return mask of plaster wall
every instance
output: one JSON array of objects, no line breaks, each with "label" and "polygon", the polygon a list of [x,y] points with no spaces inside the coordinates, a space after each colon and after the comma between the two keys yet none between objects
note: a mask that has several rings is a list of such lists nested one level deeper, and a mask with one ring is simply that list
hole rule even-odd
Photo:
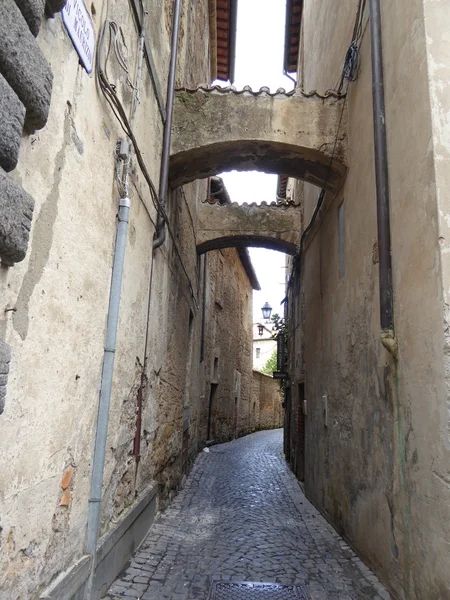
[{"label": "plaster wall", "polygon": [[[0,267],[0,336],[13,348],[4,411],[0,418],[1,457],[0,480],[0,599],[35,599],[46,585],[84,553],[92,458],[115,232],[118,195],[114,182],[115,146],[123,134],[96,86],[94,76],[85,73],[59,16],[43,22],[37,41],[54,74],[49,120],[43,131],[22,138],[18,166],[10,175],[36,200],[27,258],[12,268]],[[158,250],[151,266],[155,214],[144,178],[134,164],[131,175],[131,210],[125,261],[104,481],[101,533],[120,518],[142,490],[155,480],[159,485],[162,504],[176,490],[187,467],[183,451],[191,455],[197,450],[197,419],[200,414],[198,352],[201,327],[195,235],[197,202],[206,195],[206,185],[194,183],[173,194],[168,207],[190,282],[190,286],[170,239]],[[184,1],[177,80],[180,85],[206,82],[209,71],[207,2]],[[148,69],[144,64],[140,103],[134,128],[150,174],[157,187],[163,126]],[[172,2],[157,0],[148,4],[147,31],[163,96],[167,80]],[[136,401],[144,360],[150,268],[154,268],[147,371],[144,380],[141,456],[138,468],[132,454],[136,417]],[[137,33],[128,1],[112,2],[109,16],[121,26],[131,79],[136,69]],[[112,55],[109,72],[128,111],[133,94],[125,75]],[[97,35],[102,20],[101,3],[96,0],[88,5]]]},{"label": "plaster wall", "polygon": [[253,340],[253,368],[257,370],[265,366],[265,365],[272,355],[277,346],[277,342],[273,338],[269,337],[265,339],[263,338],[258,338]]},{"label": "plaster wall", "polygon": [[[402,0],[395,3],[382,3],[383,40],[390,177],[392,250],[396,334],[399,346],[399,362],[395,363],[379,342],[378,268],[369,32],[365,15],[359,79],[350,85],[348,97],[349,170],[344,186],[336,196],[328,196],[320,225],[307,240],[302,273],[304,305],[293,310],[292,317],[304,335],[294,343],[301,362],[291,358],[294,386],[304,379],[308,410],[306,418],[306,494],[347,538],[399,599],[448,598],[448,569],[450,530],[447,379],[446,302],[448,283],[446,259],[447,219],[447,73],[448,43],[444,27],[449,10],[438,1]],[[338,81],[353,27],[358,2],[337,3],[332,0],[310,0],[304,4],[300,79],[305,89],[327,90]],[[344,274],[339,273],[338,207],[344,202]],[[307,225],[318,197],[318,190],[304,184],[304,217]],[[290,426],[293,440],[291,451],[296,452],[292,417]]]}]

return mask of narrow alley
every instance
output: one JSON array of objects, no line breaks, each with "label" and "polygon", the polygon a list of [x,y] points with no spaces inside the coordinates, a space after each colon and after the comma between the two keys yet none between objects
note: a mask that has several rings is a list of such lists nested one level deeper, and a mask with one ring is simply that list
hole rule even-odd
[{"label": "narrow alley", "polygon": [[[234,590],[218,590],[224,582],[264,582],[298,586],[300,592],[306,590],[312,600],[350,600],[391,598],[378,580],[304,496],[299,484],[288,468],[282,453],[282,429],[260,432],[215,447],[199,455],[184,488],[165,512],[158,518],[132,561],[110,589],[106,599],[137,598],[144,600],[207,600],[211,585],[217,586],[217,598],[252,598],[248,591],[227,595]],[[297,596],[278,596],[285,598]]]}]

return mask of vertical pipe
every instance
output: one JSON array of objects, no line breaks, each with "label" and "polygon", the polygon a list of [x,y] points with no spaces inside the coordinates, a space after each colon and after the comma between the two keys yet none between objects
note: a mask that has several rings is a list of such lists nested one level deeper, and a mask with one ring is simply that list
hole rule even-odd
[{"label": "vertical pipe", "polygon": [[389,201],[389,186],[385,108],[383,68],[381,23],[380,0],[369,0],[370,6],[370,21],[371,43],[372,74],[373,110],[377,206],[379,269],[380,318],[382,334],[388,334],[392,339],[394,336],[394,316],[390,224]]},{"label": "vertical pipe", "polygon": [[[112,384],[122,282],[130,207],[130,201],[127,195],[119,199],[119,205],[110,292],[105,343],[99,401],[89,503],[86,551],[92,555],[91,575],[87,586],[86,597],[91,597],[94,574],[95,574],[97,544],[100,519],[103,478]],[[139,99],[139,85],[142,79],[142,67],[144,51],[145,19],[146,14],[144,10],[142,21],[142,28],[138,46],[138,59],[135,83],[135,92],[130,113],[130,127],[132,131]],[[125,190],[127,190],[131,153],[129,149],[127,159],[123,166],[122,177]]]},{"label": "vertical pipe", "polygon": [[203,362],[204,358],[205,338],[206,316],[206,287],[207,265],[207,258],[208,254],[206,253],[202,255],[203,257],[203,272],[202,283],[203,287],[202,300],[202,312],[201,335],[200,362]]},{"label": "vertical pipe", "polygon": [[[173,110],[178,49],[178,43],[180,24],[181,4],[181,0],[174,0],[174,10],[172,31],[170,64],[167,88],[166,111],[166,119],[164,125],[163,142],[160,173],[159,188],[159,198],[163,207],[165,208],[168,189],[168,180],[171,138],[173,115]],[[157,248],[163,244],[165,240],[165,223],[163,214],[160,212],[158,216],[156,234],[153,244],[153,249]]]},{"label": "vertical pipe", "polygon": [[119,310],[128,224],[130,207],[130,200],[126,197],[120,199],[111,283],[106,333],[97,422],[97,426],[93,461],[91,486],[89,502],[87,541],[86,548],[87,552],[93,556],[91,580],[89,584],[89,594],[92,584],[92,575],[95,569],[96,551],[100,517],[102,488],[111,393],[114,361],[119,314]]}]

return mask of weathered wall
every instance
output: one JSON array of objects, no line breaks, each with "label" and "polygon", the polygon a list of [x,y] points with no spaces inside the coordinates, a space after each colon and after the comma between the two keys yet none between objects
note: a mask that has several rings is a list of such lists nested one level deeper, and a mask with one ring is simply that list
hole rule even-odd
[{"label": "weathered wall", "polygon": [[[303,179],[317,185],[323,185],[332,190],[338,189],[346,172],[346,153],[345,134],[335,143],[336,134],[341,116],[343,101],[333,93],[320,96],[316,93],[286,93],[283,89],[271,94],[267,87],[255,92],[247,87],[240,91],[229,88],[214,88],[184,89],[178,91],[175,100],[175,113],[170,166],[171,178],[175,183],[180,184],[233,169],[244,170],[259,170],[271,173],[282,173]],[[334,151],[335,160],[330,168],[330,157]]]},{"label": "weathered wall", "polygon": [[229,203],[223,204],[213,200],[209,200],[200,205],[198,215],[199,220],[198,225],[197,245],[199,253],[232,245],[264,247],[285,252],[291,254],[295,254],[298,247],[300,235],[298,226],[299,214],[299,207],[291,205],[278,205],[274,202],[268,204],[263,201],[260,205],[255,202],[248,204]]},{"label": "weathered wall", "polygon": [[[10,176],[34,198],[35,210],[28,252],[23,262],[12,268],[0,268],[0,336],[13,348],[4,411],[0,419],[2,454],[0,473],[0,597],[5,599],[32,598],[58,573],[72,564],[84,551],[92,456],[116,221],[118,195],[114,181],[116,141],[124,135],[104,100],[100,97],[93,77],[86,74],[58,15],[43,22],[36,42],[53,70],[53,90],[48,123],[41,132],[23,137],[17,167]],[[195,241],[196,205],[206,194],[206,185],[193,184],[172,195],[168,208],[192,288],[191,290],[170,239],[157,251],[154,263],[147,370],[144,389],[141,457],[138,469],[132,453],[136,418],[136,400],[144,360],[149,278],[155,214],[142,174],[134,166],[131,177],[131,211],[126,253],[105,469],[101,532],[121,518],[138,493],[154,480],[160,484],[162,502],[176,489],[187,466],[186,454],[196,453],[200,387],[198,351],[201,331],[201,306]],[[207,2],[184,1],[177,82],[184,86],[206,82],[209,71]],[[162,124],[148,70],[145,64],[135,131],[151,176],[158,185]],[[159,0],[148,4],[148,34],[163,95],[167,79],[172,2]],[[109,16],[120,25],[126,44],[130,76],[135,75],[137,34],[128,2],[114,2]],[[112,55],[109,72],[128,111],[133,94],[126,77]],[[97,32],[102,20],[101,3],[95,0],[88,6]],[[1,376],[3,382],[8,356],[2,353]]]},{"label": "weathered wall", "polygon": [[[203,258],[206,262],[206,271],[209,275],[207,281],[204,335],[204,358],[202,365],[205,380],[204,389],[203,415],[200,420],[201,426],[200,441],[213,440],[217,442],[228,441],[252,431],[254,427],[251,400],[252,372],[252,287],[242,264],[237,250],[231,248],[206,253]],[[212,386],[217,386],[213,398],[211,399]],[[208,421],[210,421],[210,429],[208,437]]]},{"label": "weathered wall", "polygon": [[251,393],[253,410],[257,415],[257,419],[255,419],[255,429],[268,429],[281,427],[283,422],[283,414],[279,382],[270,376],[253,370],[252,379],[252,388]]},{"label": "weathered wall", "polygon": [[[302,272],[304,307],[291,308],[295,324],[303,328],[303,339],[295,341],[295,352],[301,354],[301,364],[291,362],[294,395],[299,382],[304,381],[308,409],[306,419],[306,494],[346,536],[399,598],[443,598],[448,596],[449,493],[448,478],[448,408],[443,356],[444,349],[442,279],[446,290],[446,183],[448,94],[444,67],[448,57],[448,41],[442,30],[449,12],[440,2],[404,1],[382,4],[383,35],[391,199],[392,247],[396,333],[399,346],[399,362],[396,366],[379,342],[378,270],[369,34],[365,17],[360,78],[350,86],[348,101],[349,129],[349,169],[344,188],[328,205],[318,231],[308,239]],[[336,84],[352,31],[357,1],[338,7],[334,0],[311,0],[304,5],[303,30],[302,81],[305,89],[326,89]],[[344,273],[339,274],[338,207],[344,201]],[[319,192],[305,184],[305,224],[309,222]],[[290,450],[296,454],[295,411],[292,407],[290,429],[293,439]],[[325,424],[322,396],[327,396],[328,416]]]}]

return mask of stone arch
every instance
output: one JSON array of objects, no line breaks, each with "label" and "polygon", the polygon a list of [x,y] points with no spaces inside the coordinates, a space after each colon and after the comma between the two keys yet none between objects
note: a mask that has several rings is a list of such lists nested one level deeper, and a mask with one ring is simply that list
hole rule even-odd
[{"label": "stone arch", "polygon": [[170,183],[175,187],[200,178],[205,178],[230,169],[263,171],[269,173],[282,173],[333,191],[339,189],[346,173],[346,115],[343,100],[334,96],[322,97],[316,95],[254,92],[248,91],[241,92],[200,88],[196,90],[181,90],[176,93],[170,165]]},{"label": "stone arch", "polygon": [[285,240],[265,235],[240,235],[234,234],[229,236],[218,237],[204,241],[197,245],[197,250],[198,254],[202,254],[214,250],[233,247],[258,247],[283,252],[290,255],[296,254],[298,250],[298,244],[293,243]]},{"label": "stone arch", "polygon": [[207,201],[200,204],[198,215],[197,250],[199,254],[213,250],[228,247],[262,247],[287,253],[293,255],[297,252],[300,241],[300,207],[293,205],[280,205],[263,203],[255,204],[221,203],[217,201]]}]

